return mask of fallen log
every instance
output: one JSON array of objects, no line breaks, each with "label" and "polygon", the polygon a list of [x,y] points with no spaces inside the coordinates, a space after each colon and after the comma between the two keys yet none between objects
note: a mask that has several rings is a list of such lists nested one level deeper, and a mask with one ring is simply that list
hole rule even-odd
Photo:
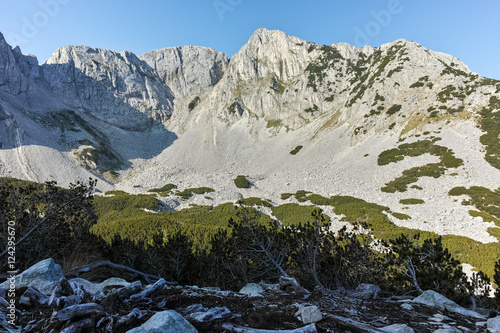
[{"label": "fallen log", "polygon": [[344,326],[348,327],[357,331],[357,332],[364,333],[387,333],[387,331],[373,326],[368,324],[356,321],[345,317],[327,314],[325,317],[330,318],[334,320],[338,323]]},{"label": "fallen log", "polygon": [[297,333],[317,333],[316,329],[315,324],[310,324],[306,326],[295,329],[287,330],[276,330],[258,329],[241,326],[230,323],[224,323],[221,327],[229,332],[240,333]]},{"label": "fallen log", "polygon": [[[81,274],[88,273],[94,270],[102,268],[106,268],[118,271],[122,274],[128,274],[133,277],[141,279],[147,284],[151,284],[159,280],[161,277],[142,272],[121,264],[117,264],[106,260],[97,261],[90,264],[75,268],[70,270],[65,273],[66,278],[78,278]],[[174,285],[178,284],[175,282],[167,282],[167,284]]]}]

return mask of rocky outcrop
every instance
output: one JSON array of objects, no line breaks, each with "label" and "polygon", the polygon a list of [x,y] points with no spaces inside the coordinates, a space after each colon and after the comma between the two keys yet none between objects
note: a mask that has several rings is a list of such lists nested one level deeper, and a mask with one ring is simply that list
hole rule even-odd
[{"label": "rocky outcrop", "polygon": [[150,67],[154,69],[163,82],[170,88],[176,98],[182,98],[188,96],[201,94],[216,84],[222,77],[229,62],[227,56],[223,53],[210,48],[191,46],[182,46],[184,47],[166,48],[148,52],[137,57],[146,62]]},{"label": "rocky outcrop", "polygon": [[[37,332],[55,330],[62,332],[78,332],[89,328],[94,332],[236,332],[264,333],[283,332],[297,333],[334,331],[339,332],[448,332],[463,331],[478,332],[487,329],[491,332],[498,332],[498,318],[486,319],[471,310],[456,311],[458,306],[435,292],[427,291],[422,296],[411,301],[407,298],[403,301],[395,299],[361,299],[348,296],[340,296],[330,292],[295,292],[278,283],[276,288],[266,288],[261,298],[214,288],[200,288],[196,286],[180,286],[161,279],[146,287],[138,281],[129,283],[118,277],[111,277],[100,283],[88,281],[81,278],[70,279],[65,295],[55,294],[38,281],[56,281],[60,274],[47,274],[60,271],[52,259],[47,259],[33,266],[21,274],[30,275],[32,283],[17,284],[14,291],[21,296],[15,307],[24,314],[16,318],[17,327],[9,324],[7,295],[0,293],[0,330],[11,332]],[[411,307],[400,306],[411,303]],[[100,270],[101,277],[106,272]],[[91,277],[92,271],[86,270]],[[51,268],[46,270],[39,267]]]},{"label": "rocky outcrop", "polygon": [[83,109],[102,121],[121,128],[131,130],[141,130],[151,127],[155,122],[160,123],[168,120],[172,112],[173,96],[169,88],[163,83],[154,70],[132,53],[127,51],[117,52],[84,46],[66,46],[57,50],[42,66],[43,77],[52,88],[54,93],[62,98],[70,107]]},{"label": "rocky outcrop", "polygon": [[3,35],[0,32],[0,91],[3,91],[12,95],[18,95],[27,90],[31,80],[39,77],[39,68],[37,58],[31,55],[23,55],[19,47],[17,45],[13,50],[6,42]]}]

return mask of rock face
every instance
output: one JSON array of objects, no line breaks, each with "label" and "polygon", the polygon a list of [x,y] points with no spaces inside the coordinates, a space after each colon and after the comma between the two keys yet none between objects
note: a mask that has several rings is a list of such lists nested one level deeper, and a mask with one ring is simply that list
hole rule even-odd
[{"label": "rock face", "polygon": [[54,93],[61,96],[67,103],[76,108],[81,108],[103,121],[121,128],[132,130],[140,130],[150,127],[153,122],[163,122],[169,119],[172,111],[172,103],[173,97],[168,87],[163,84],[156,73],[145,63],[132,53],[127,51],[117,52],[83,46],[68,46],[58,49],[42,66],[43,77],[53,89]]},{"label": "rock face", "polygon": [[215,51],[214,49],[194,46],[183,46],[185,47],[165,48],[149,52],[138,56],[138,58],[146,62],[158,75],[162,80],[171,90],[176,98],[181,98],[193,95],[201,94],[216,84],[222,77],[229,61],[227,57],[224,53]]},{"label": "rock face", "polygon": [[18,47],[12,49],[6,42],[2,34],[0,32],[0,90],[1,90],[13,95],[17,95],[27,90],[29,85],[30,79],[38,78],[39,74],[39,67],[36,57],[29,55],[23,55]]}]

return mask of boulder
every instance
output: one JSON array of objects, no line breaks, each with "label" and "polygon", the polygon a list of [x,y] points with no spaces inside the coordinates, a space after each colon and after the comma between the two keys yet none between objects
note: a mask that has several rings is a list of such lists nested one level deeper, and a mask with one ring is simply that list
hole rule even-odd
[{"label": "boulder", "polygon": [[143,291],[137,294],[132,295],[130,299],[135,299],[148,297],[162,289],[166,287],[167,283],[165,279],[161,278],[156,282],[152,285],[147,286]]},{"label": "boulder", "polygon": [[244,294],[249,296],[250,297],[262,297],[264,292],[264,288],[260,285],[255,283],[249,283],[243,287],[239,292],[240,294]]},{"label": "boulder", "polygon": [[304,306],[300,307],[298,311],[294,315],[300,319],[304,324],[309,324],[317,322],[322,320],[323,318],[322,314],[317,306],[312,305],[310,306]]},{"label": "boulder", "polygon": [[113,277],[106,280],[100,283],[94,283],[82,278],[75,278],[68,281],[75,292],[75,293],[84,298],[85,291],[86,292],[95,299],[103,296],[106,290],[113,287],[127,287],[131,284],[125,280],[120,278]]},{"label": "boulder", "polygon": [[493,333],[500,333],[500,316],[496,316],[498,317],[488,319],[487,322],[487,326],[488,332]]},{"label": "boulder", "polygon": [[179,314],[175,311],[171,310],[166,311],[158,312],[142,325],[141,326],[127,331],[127,333],[154,333],[158,332],[167,333],[176,333],[180,332],[187,333],[195,333],[198,331],[190,323]]},{"label": "boulder", "polygon": [[405,324],[395,324],[387,326],[381,328],[384,332],[391,333],[414,333],[414,330],[410,327]]},{"label": "boulder", "polygon": [[[16,276],[16,289],[24,287],[31,287],[35,288],[42,293],[46,295],[49,295],[60,290],[61,289],[60,280],[64,278],[64,276],[60,265],[56,264],[52,258],[48,258],[39,262]],[[9,279],[0,285],[0,288],[7,289],[9,288]]]},{"label": "boulder", "polygon": [[432,290],[427,290],[418,297],[411,301],[412,302],[440,308],[442,310],[446,310],[460,314],[466,316],[472,317],[478,319],[485,319],[485,317],[478,313],[474,311],[465,309],[454,302],[450,300],[444,296]]},{"label": "boulder", "polygon": [[295,278],[285,276],[281,276],[279,280],[280,290],[290,291],[304,293],[309,293],[309,291],[301,286],[296,280]]},{"label": "boulder", "polygon": [[379,286],[371,284],[361,284],[353,291],[348,291],[347,294],[348,296],[356,298],[366,300],[379,298],[378,297],[381,291],[381,289]]}]

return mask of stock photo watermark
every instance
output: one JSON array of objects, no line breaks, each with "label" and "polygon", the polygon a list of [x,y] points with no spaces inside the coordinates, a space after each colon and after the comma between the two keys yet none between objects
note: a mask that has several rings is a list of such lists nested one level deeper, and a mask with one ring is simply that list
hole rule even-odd
[{"label": "stock photo watermark", "polygon": [[13,32],[7,32],[6,38],[10,45],[21,45],[27,43],[38,35],[39,31],[49,23],[52,17],[53,18],[59,13],[62,6],[70,2],[72,0],[39,0],[38,5],[39,9],[33,14],[29,16],[24,16],[21,18],[22,26],[19,33]]},{"label": "stock photo watermark", "polygon": [[212,4],[221,21],[225,20],[224,19],[224,16],[226,12],[232,12],[235,8],[243,3],[243,0],[213,0]]},{"label": "stock photo watermark", "polygon": [[355,33],[354,40],[354,45],[361,47],[365,45],[369,45],[372,39],[379,35],[382,32],[383,28],[387,27],[391,22],[394,16],[402,12],[404,8],[400,0],[389,0],[385,9],[382,9],[378,11],[372,10],[371,9],[370,14],[373,20],[368,21],[361,29],[358,25],[354,29]]},{"label": "stock photo watermark", "polygon": [[15,221],[9,221],[7,224],[7,260],[8,288],[6,292],[5,298],[8,303],[6,317],[7,315],[8,320],[7,320],[10,325],[15,326],[16,324],[16,272],[17,274],[16,265],[16,250],[15,246],[16,242],[16,225]]}]

